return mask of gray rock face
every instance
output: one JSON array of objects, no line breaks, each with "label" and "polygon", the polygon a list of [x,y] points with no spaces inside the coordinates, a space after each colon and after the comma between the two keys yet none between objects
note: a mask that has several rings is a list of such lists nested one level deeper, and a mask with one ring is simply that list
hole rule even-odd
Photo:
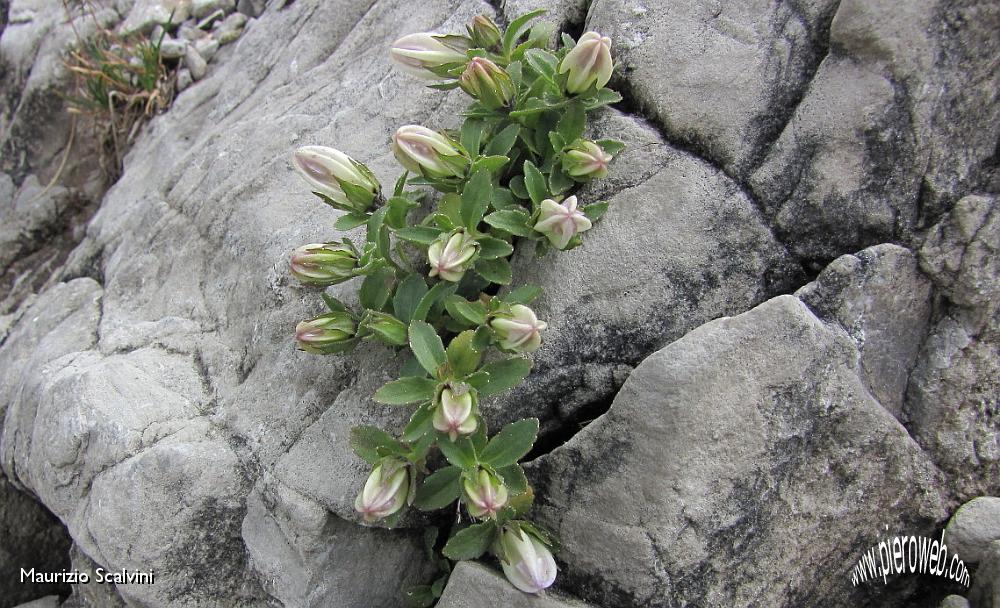
[{"label": "gray rock face", "polygon": [[916,438],[933,456],[939,467],[948,473],[959,501],[968,500],[976,496],[1000,494],[1000,419],[997,415],[1000,386],[1000,284],[996,249],[1000,243],[1000,218],[995,197],[970,196],[961,200],[947,217],[930,232],[919,254],[921,265],[945,297],[942,314],[927,338],[908,387],[906,410],[907,425]]},{"label": "gray rock face", "polygon": [[544,594],[537,596],[521,592],[509,584],[503,575],[475,562],[465,561],[458,564],[452,573],[442,596],[437,604],[437,608],[588,608],[589,605],[570,599],[562,598],[548,591]]},{"label": "gray rock face", "polygon": [[[608,199],[612,207],[578,250],[539,259],[519,246],[514,276],[545,289],[535,308],[550,324],[525,386],[483,406],[492,427],[524,414],[542,417],[543,453],[576,436],[531,464],[541,519],[561,533],[561,588],[602,606],[890,606],[907,602],[913,581],[865,590],[850,588],[846,571],[889,527],[930,536],[956,501],[998,492],[998,231],[995,196],[961,196],[1000,190],[994,151],[998,134],[996,3],[681,2],[511,0],[503,4],[503,18],[544,4],[557,26],[612,35],[626,104],[597,116],[591,135],[627,141],[610,177],[580,191],[583,202]],[[415,517],[393,531],[361,527],[352,503],[368,470],[348,449],[348,430],[358,423],[399,428],[406,413],[373,404],[371,395],[402,364],[385,349],[368,344],[344,358],[296,353],[290,336],[296,321],[320,313],[318,295],[287,278],[287,252],[299,244],[335,237],[336,212],[317,203],[289,168],[290,151],[306,144],[334,145],[369,165],[386,185],[399,175],[387,142],[401,124],[456,127],[463,93],[441,94],[391,70],[385,52],[395,38],[410,32],[457,30],[491,4],[470,0],[421,2],[239,1],[242,17],[230,15],[211,35],[220,43],[244,33],[138,137],[119,180],[82,233],[72,234],[60,256],[31,257],[30,245],[65,235],[71,195],[100,191],[86,165],[88,148],[73,147],[64,184],[35,202],[23,193],[48,183],[62,157],[69,122],[51,91],[63,82],[60,51],[87,19],[61,20],[58,0],[15,0],[0,40],[0,69],[8,88],[0,99],[0,259],[7,271],[0,314],[0,467],[9,483],[37,497],[69,529],[73,568],[155,569],[157,585],[76,589],[67,606],[334,606],[374,608],[398,606],[405,585],[428,582]],[[528,599],[479,565],[458,566],[441,606],[483,601],[470,590],[485,585],[502,605],[574,606],[557,595]],[[143,3],[120,1],[98,13],[111,24]],[[232,11],[237,3],[203,0],[194,12]],[[356,302],[357,280],[330,289],[346,302]],[[207,40],[208,32],[185,24],[176,39]],[[831,259],[833,263],[793,298],[790,294]]]},{"label": "gray rock face", "polygon": [[537,482],[540,519],[563,540],[563,585],[581,591],[584,598],[603,605],[668,606],[683,605],[856,606],[872,591],[849,588],[844,572],[884,531],[883,526],[929,535],[944,512],[935,467],[903,427],[870,396],[856,370],[857,348],[842,329],[821,323],[798,299],[783,295],[739,316],[709,322],[643,361],[625,383],[608,412],[563,446],[531,464],[529,476]]},{"label": "gray rock face", "polygon": [[983,60],[983,53],[996,53],[995,31],[1000,23],[1000,7],[994,3],[968,4],[927,0],[909,3],[903,8],[891,1],[843,0],[839,5],[830,30],[829,50],[785,127],[749,180],[780,235],[786,236],[793,252],[802,259],[822,260],[878,242],[911,238],[915,229],[926,225],[962,195],[989,183],[1000,124],[995,94],[1000,84],[1000,73]]},{"label": "gray rock face", "polygon": [[994,541],[989,546],[983,557],[980,565],[976,572],[976,576],[968,596],[970,604],[976,608],[995,608],[1000,607],[1000,541]]},{"label": "gray rock face", "polygon": [[961,596],[955,595],[950,595],[943,599],[939,607],[940,608],[970,608],[970,605],[967,599]]},{"label": "gray rock face", "polygon": [[841,256],[822,271],[816,280],[795,293],[822,319],[839,324],[854,340],[861,354],[860,364],[863,379],[873,397],[898,419],[903,421],[903,402],[909,375],[916,362],[923,338],[927,333],[932,307],[932,283],[920,270],[916,256],[906,248],[887,244],[866,249],[855,255]]},{"label": "gray rock face", "polygon": [[946,535],[949,543],[966,563],[978,563],[984,557],[991,542],[1000,540],[1000,497],[978,497],[966,503],[953,514],[946,529]]}]

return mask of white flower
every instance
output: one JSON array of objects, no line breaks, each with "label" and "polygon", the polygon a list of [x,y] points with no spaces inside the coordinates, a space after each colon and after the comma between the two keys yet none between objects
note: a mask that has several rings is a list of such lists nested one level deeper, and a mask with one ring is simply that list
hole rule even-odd
[{"label": "white flower", "polygon": [[551,586],[556,578],[557,568],[552,554],[544,544],[528,533],[508,528],[500,537],[505,556],[501,560],[502,569],[510,582],[521,591],[536,594]]},{"label": "white flower", "polygon": [[450,388],[444,388],[441,393],[439,401],[432,418],[433,427],[439,431],[448,433],[453,442],[460,435],[467,435],[473,433],[476,429],[478,424],[476,418],[472,415],[473,401],[471,391],[456,396]]},{"label": "white flower", "polygon": [[500,347],[505,350],[521,352],[533,352],[539,348],[541,341],[540,332],[548,327],[546,322],[538,320],[534,312],[527,306],[518,304],[510,306],[510,313],[498,317],[492,320],[490,324],[500,339]]},{"label": "white flower", "polygon": [[578,209],[576,196],[570,196],[560,204],[551,199],[546,199],[541,202],[541,211],[538,222],[533,226],[535,230],[545,235],[554,247],[561,250],[565,248],[573,236],[588,230],[592,227],[591,221]]}]

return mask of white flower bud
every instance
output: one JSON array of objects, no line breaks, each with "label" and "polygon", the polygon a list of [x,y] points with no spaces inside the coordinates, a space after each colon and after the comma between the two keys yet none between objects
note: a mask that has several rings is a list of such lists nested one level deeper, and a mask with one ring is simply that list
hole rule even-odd
[{"label": "white flower bud", "polygon": [[570,196],[560,204],[551,199],[546,199],[541,202],[539,220],[535,225],[533,229],[545,235],[554,247],[561,250],[565,248],[573,236],[590,229],[593,225],[583,212],[578,209],[576,196]]},{"label": "white flower bud", "polygon": [[509,313],[499,315],[489,323],[500,339],[500,347],[505,350],[520,352],[533,352],[539,348],[541,341],[540,332],[548,327],[546,322],[538,320],[534,312],[528,306],[517,304],[511,306]]},{"label": "white flower bud", "polygon": [[537,594],[552,585],[556,578],[557,568],[553,557],[547,546],[529,533],[507,527],[502,534],[500,540],[503,552],[501,559],[501,566],[505,575],[514,586],[523,592]]},{"label": "white flower bud", "polygon": [[448,433],[453,442],[460,435],[467,435],[473,433],[479,424],[472,412],[473,408],[473,397],[470,391],[456,396],[451,388],[446,388],[441,391],[440,397],[432,418],[433,427],[438,431]]},{"label": "white flower bud", "polygon": [[584,33],[575,47],[565,56],[560,65],[559,74],[570,72],[566,88],[569,93],[574,94],[585,92],[595,84],[597,89],[602,87],[610,80],[613,66],[610,50],[611,46],[611,39],[595,32],[591,31]]}]

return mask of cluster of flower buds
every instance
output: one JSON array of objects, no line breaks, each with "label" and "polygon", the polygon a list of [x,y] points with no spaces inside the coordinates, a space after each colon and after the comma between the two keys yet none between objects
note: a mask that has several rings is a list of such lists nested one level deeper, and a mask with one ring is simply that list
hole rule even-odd
[{"label": "cluster of flower buds", "polygon": [[501,534],[499,544],[499,555],[502,569],[509,581],[520,590],[527,593],[537,594],[552,585],[556,577],[557,569],[553,556],[547,545],[535,536],[522,528],[508,527]]},{"label": "cluster of flower buds", "polygon": [[502,507],[506,506],[508,499],[508,491],[504,483],[485,469],[480,469],[473,479],[465,479],[463,483],[463,496],[469,514],[473,517],[481,519],[494,518]]},{"label": "cluster of flower buds", "polygon": [[299,323],[296,328],[295,338],[300,349],[307,352],[318,354],[328,354],[342,352],[353,346],[357,328],[353,318],[348,312],[331,312]]},{"label": "cluster of flower buds", "polygon": [[493,20],[484,15],[478,15],[473,18],[471,25],[466,28],[474,47],[486,49],[493,49],[500,43],[502,36],[499,28]]},{"label": "cluster of flower buds", "polygon": [[584,93],[592,88],[600,88],[607,84],[611,77],[613,66],[611,55],[611,40],[593,31],[587,31],[580,39],[575,46],[564,58],[559,67],[559,74],[569,73],[566,88],[569,93],[574,94]]},{"label": "cluster of flower buds", "polygon": [[302,283],[313,285],[328,286],[341,283],[355,276],[358,261],[355,251],[348,244],[331,242],[320,244],[308,244],[298,248],[292,253],[290,262],[291,274]]},{"label": "cluster of flower buds", "polygon": [[465,231],[459,230],[452,233],[443,234],[428,247],[428,260],[430,267],[429,276],[452,282],[457,282],[461,280],[478,250],[476,240]]},{"label": "cluster of flower buds", "polygon": [[458,144],[445,135],[419,125],[406,125],[398,129],[392,139],[392,150],[399,163],[409,171],[431,178],[444,178],[464,176],[470,161]]},{"label": "cluster of flower buds", "polygon": [[468,435],[474,433],[478,426],[478,422],[475,415],[475,397],[471,391],[459,392],[450,388],[445,388],[440,391],[432,419],[433,427],[440,432],[447,433],[453,442],[460,435]]},{"label": "cluster of flower buds", "polygon": [[540,332],[547,328],[547,323],[538,319],[533,310],[524,305],[518,304],[509,307],[508,311],[497,314],[490,324],[499,339],[499,344],[502,349],[515,352],[533,352],[538,349],[541,343],[541,337]]},{"label": "cluster of flower buds", "polygon": [[321,195],[330,205],[342,210],[360,213],[366,212],[371,206],[380,191],[380,185],[368,168],[336,149],[320,146],[307,146],[297,149],[293,155],[293,166],[317,194]]},{"label": "cluster of flower buds", "polygon": [[534,226],[535,230],[545,235],[554,247],[561,250],[566,248],[572,238],[576,235],[592,228],[592,223],[581,210],[579,210],[576,196],[569,196],[562,203],[558,203],[551,199],[546,199],[541,202],[539,220]]},{"label": "cluster of flower buds", "polygon": [[406,463],[397,459],[385,459],[374,467],[365,484],[363,489],[356,499],[355,508],[363,517],[365,521],[370,522],[387,517],[399,511],[405,503],[409,492],[409,472]]}]

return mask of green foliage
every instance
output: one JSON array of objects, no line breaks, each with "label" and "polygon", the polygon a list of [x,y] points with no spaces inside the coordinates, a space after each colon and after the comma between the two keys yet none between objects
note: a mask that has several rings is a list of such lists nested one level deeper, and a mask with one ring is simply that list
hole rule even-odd
[{"label": "green foliage", "polygon": [[[436,38],[442,45],[465,52],[469,66],[447,54],[448,62],[422,66],[445,81],[434,88],[461,87],[475,97],[488,83],[512,83],[514,89],[491,92],[488,106],[475,99],[466,110],[463,126],[454,134],[409,127],[394,140],[395,155],[407,168],[387,201],[380,194],[338,219],[336,227],[345,230],[367,225],[366,242],[358,251],[359,311],[351,311],[342,303],[324,294],[328,308],[360,318],[357,339],[377,339],[404,352],[400,378],[383,385],[373,396],[379,404],[412,406],[412,415],[398,437],[370,426],[355,428],[350,445],[365,462],[408,467],[412,477],[407,503],[425,512],[464,504],[475,522],[455,532],[441,549],[449,560],[472,559],[492,549],[503,529],[526,529],[550,547],[555,542],[521,518],[530,510],[535,495],[519,463],[536,441],[540,421],[530,418],[510,423],[490,438],[479,410],[479,400],[517,387],[532,370],[530,358],[495,353],[529,353],[539,346],[539,333],[545,326],[526,305],[542,294],[537,286],[523,285],[503,291],[516,282],[511,259],[518,244],[534,243],[539,252],[582,244],[581,233],[608,211],[606,201],[577,205],[570,194],[579,184],[606,173],[604,165],[624,147],[614,140],[586,141],[587,113],[621,99],[615,92],[597,85],[575,96],[566,92],[567,75],[559,69],[574,40],[565,36],[562,49],[545,50],[550,31],[544,24],[530,26],[541,10],[514,19],[501,37],[491,35],[493,24],[482,18],[468,29],[472,38],[454,35]],[[406,594],[410,606],[429,606],[439,597],[451,566],[440,559],[441,576],[432,584],[415,587]],[[574,215],[578,231],[567,241],[556,242],[541,222],[555,212]],[[484,478],[503,485],[501,504],[479,505],[474,515],[468,504]],[[568,151],[591,155],[599,169],[577,177],[569,175],[580,161],[563,171]],[[418,220],[409,217],[429,188],[439,193],[437,199]],[[407,157],[406,137],[416,137],[426,151],[428,138],[434,142],[432,153]],[[488,68],[473,87],[466,86],[464,73],[476,66]],[[436,560],[437,529],[428,546],[429,559]],[[351,187],[341,181],[337,185],[349,197]],[[478,39],[486,47],[464,50]],[[428,457],[435,447],[444,459]]]}]

